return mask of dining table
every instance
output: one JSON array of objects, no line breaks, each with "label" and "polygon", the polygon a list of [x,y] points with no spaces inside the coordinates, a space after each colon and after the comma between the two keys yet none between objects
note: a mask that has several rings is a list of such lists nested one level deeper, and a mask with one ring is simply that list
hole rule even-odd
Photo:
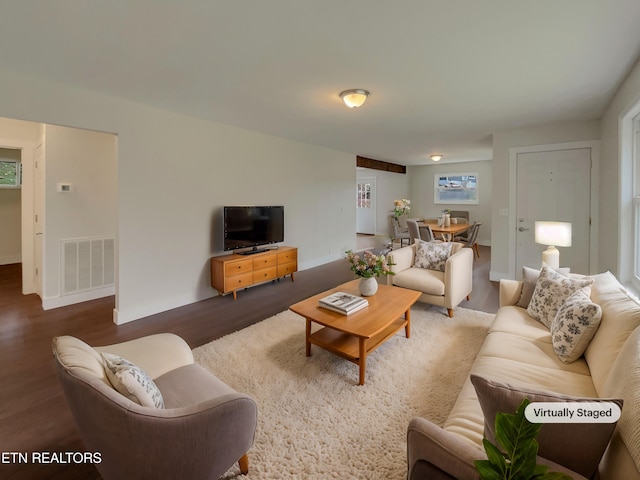
[{"label": "dining table", "polygon": [[430,226],[435,238],[440,239],[446,241],[453,241],[455,235],[458,235],[468,230],[472,225],[467,223],[463,224],[461,223],[453,224],[453,223],[448,226],[440,225],[433,223],[418,222],[418,227],[423,227]]}]

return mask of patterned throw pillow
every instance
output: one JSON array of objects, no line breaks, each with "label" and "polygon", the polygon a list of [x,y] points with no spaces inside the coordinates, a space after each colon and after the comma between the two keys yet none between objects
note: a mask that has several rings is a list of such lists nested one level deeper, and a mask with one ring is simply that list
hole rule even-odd
[{"label": "patterned throw pillow", "polygon": [[591,287],[584,287],[571,295],[559,309],[551,325],[552,342],[555,352],[563,363],[570,363],[578,359],[584,352],[598,329],[602,315],[601,307],[590,300]]},{"label": "patterned throw pillow", "polygon": [[117,355],[106,353],[102,353],[105,369],[107,376],[116,390],[123,395],[133,401],[143,406],[160,409],[164,408],[164,403],[162,395],[155,383],[143,370],[127,360]]},{"label": "patterned throw pillow", "polygon": [[448,259],[451,254],[452,245],[451,242],[427,242],[418,240],[416,243],[416,252],[414,266],[416,267],[433,270],[438,270],[444,272],[447,259]]},{"label": "patterned throw pillow", "polygon": [[[520,298],[516,304],[516,305],[526,309],[529,304],[535,289],[536,284],[540,273],[540,269],[534,269],[523,265],[523,284]],[[570,272],[570,268],[564,267],[563,268],[553,269],[567,277]],[[543,263],[543,267],[547,265]]]},{"label": "patterned throw pillow", "polygon": [[549,328],[558,311],[568,297],[581,288],[591,285],[594,279],[575,279],[567,277],[546,266],[541,269],[541,270],[536,286],[527,310],[528,314],[533,318],[539,321]]}]

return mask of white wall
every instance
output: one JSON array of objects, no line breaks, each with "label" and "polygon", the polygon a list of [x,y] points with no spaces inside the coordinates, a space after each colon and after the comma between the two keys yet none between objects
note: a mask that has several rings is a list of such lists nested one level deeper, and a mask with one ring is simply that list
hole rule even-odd
[{"label": "white wall", "polygon": [[631,241],[633,220],[631,199],[634,173],[632,164],[631,119],[640,112],[640,60],[621,85],[605,112],[601,124],[601,152],[600,191],[603,192],[600,201],[600,236],[607,241],[600,242],[599,257],[601,270],[609,270],[617,274],[621,281],[628,282],[632,275],[633,246]]},{"label": "white wall", "polygon": [[[508,278],[513,276],[509,269],[509,258],[516,253],[509,250],[509,226],[510,216],[499,216],[500,209],[509,209],[509,193],[510,165],[509,148],[585,141],[600,140],[600,125],[598,121],[561,124],[551,124],[534,127],[493,132],[493,185],[497,187],[493,189],[492,221],[491,238],[492,244],[491,279]],[[516,212],[509,212],[511,216]]]},{"label": "white wall", "polygon": [[391,226],[389,217],[394,207],[394,201],[398,199],[407,198],[411,200],[409,192],[409,175],[359,167],[356,174],[357,178],[372,177],[376,177],[376,235],[390,237],[391,233]]},{"label": "white wall", "polygon": [[237,203],[277,203],[285,206],[285,244],[299,247],[299,264],[302,269],[340,258],[345,250],[355,247],[355,156],[350,154],[303,144],[143,106],[129,101],[109,97],[5,71],[0,78],[0,116],[109,132],[118,134],[118,269],[116,321],[121,323],[196,301],[215,294],[209,283],[209,257],[219,252],[219,211],[223,205]]},{"label": "white wall", "polygon": [[[412,215],[424,218],[436,218],[441,216],[444,209],[449,207],[453,210],[468,210],[471,222],[478,221],[483,223],[478,233],[478,243],[482,245],[491,245],[491,223],[492,217],[491,212],[493,191],[492,164],[491,160],[485,161],[467,162],[444,164],[438,164],[408,167],[410,182],[410,194],[412,198]],[[434,203],[434,175],[444,173],[477,173],[478,177],[479,205],[447,205]]]},{"label": "white wall", "polygon": [[[17,188],[0,188],[0,265],[6,264],[19,263],[21,260],[21,189]],[[20,161],[20,150],[16,149],[6,149],[0,147],[0,160],[5,160]],[[2,133],[0,128],[0,137],[2,137]]]},{"label": "white wall", "polygon": [[[80,238],[116,236],[118,204],[117,191],[117,139],[114,135],[79,129],[44,125],[46,171],[45,192],[44,255],[43,300],[46,306],[57,306],[65,303],[63,299],[59,299],[61,292],[61,240]],[[71,192],[62,193],[57,191],[57,183],[68,183],[72,185]]]}]

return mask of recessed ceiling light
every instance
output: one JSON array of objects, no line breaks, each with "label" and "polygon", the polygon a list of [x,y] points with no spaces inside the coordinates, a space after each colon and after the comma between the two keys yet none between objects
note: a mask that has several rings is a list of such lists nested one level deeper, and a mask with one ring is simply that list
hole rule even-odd
[{"label": "recessed ceiling light", "polygon": [[439,154],[434,154],[429,156],[434,161],[436,162],[441,160],[443,157],[443,155]]}]

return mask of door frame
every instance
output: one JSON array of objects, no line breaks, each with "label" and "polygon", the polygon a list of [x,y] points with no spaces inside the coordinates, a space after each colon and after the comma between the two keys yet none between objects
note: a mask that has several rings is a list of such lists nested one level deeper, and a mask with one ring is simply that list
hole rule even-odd
[{"label": "door frame", "polygon": [[21,150],[22,175],[21,198],[21,251],[22,273],[22,294],[36,293],[36,288],[34,274],[34,243],[33,239],[34,233],[33,217],[34,213],[34,193],[33,176],[34,154],[35,143],[13,139],[0,139],[0,147],[4,148],[17,149]]},{"label": "door frame", "polygon": [[599,214],[598,210],[599,188],[600,150],[600,140],[583,141],[509,148],[509,211],[508,226],[509,236],[508,240],[509,248],[508,271],[511,278],[517,278],[516,265],[516,242],[517,214],[516,210],[517,204],[517,156],[521,153],[528,153],[580,149],[590,149],[592,163],[590,184],[591,189],[590,208],[591,226],[590,231],[590,274],[596,273],[598,269],[597,255],[598,249]]}]

